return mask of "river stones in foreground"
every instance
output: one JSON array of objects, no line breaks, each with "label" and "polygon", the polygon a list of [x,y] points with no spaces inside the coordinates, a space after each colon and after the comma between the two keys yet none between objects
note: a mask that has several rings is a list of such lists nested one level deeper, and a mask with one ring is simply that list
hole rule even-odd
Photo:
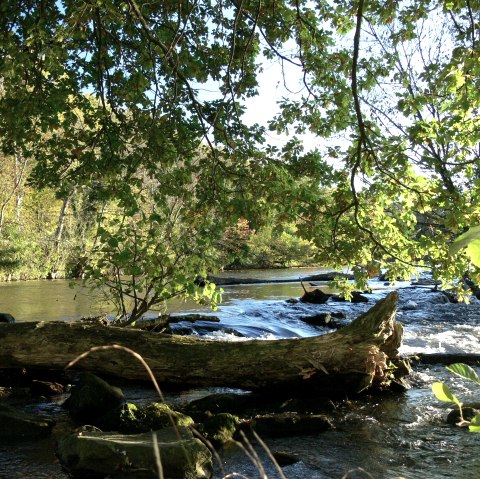
[{"label": "river stones in foreground", "polygon": [[0,440],[10,440],[33,439],[49,436],[55,423],[53,420],[27,414],[22,411],[6,405],[0,405]]},{"label": "river stones in foreground", "polygon": [[[101,477],[158,478],[158,472],[153,443],[152,432],[134,435],[124,435],[116,433],[96,431],[81,430],[64,437],[58,443],[56,453],[63,467],[72,476],[77,478],[92,477]],[[210,451],[200,440],[196,439],[188,428],[183,427],[171,428],[153,432],[156,434],[164,477],[171,479],[209,479],[212,474],[213,465]]]}]

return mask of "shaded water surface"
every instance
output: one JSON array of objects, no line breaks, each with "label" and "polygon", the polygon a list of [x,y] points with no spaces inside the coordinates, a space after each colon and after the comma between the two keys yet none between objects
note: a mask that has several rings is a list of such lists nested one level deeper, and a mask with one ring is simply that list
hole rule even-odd
[{"label": "shaded water surface", "polygon": [[[429,366],[416,364],[411,380],[413,388],[404,393],[351,399],[338,404],[333,414],[336,426],[333,430],[315,435],[268,440],[267,444],[272,450],[293,453],[301,461],[283,469],[287,479],[339,479],[350,469],[362,467],[376,479],[392,479],[398,477],[409,479],[477,479],[480,475],[480,458],[478,454],[480,435],[446,425],[444,420],[450,406],[435,400],[430,389],[433,381],[441,380],[449,383],[456,394],[466,402],[480,401],[479,389],[448,374],[443,366]],[[388,293],[383,284],[374,282],[369,304],[329,303],[325,305],[291,304],[284,300],[302,295],[300,283],[244,285],[224,287],[224,302],[214,314],[220,317],[220,323],[179,324],[174,327],[190,327],[192,334],[232,341],[246,340],[245,336],[266,339],[282,337],[303,337],[327,333],[326,329],[305,324],[300,318],[320,312],[344,312],[346,323],[359,315]],[[398,318],[405,326],[403,353],[431,352],[450,353],[462,352],[479,353],[480,327],[480,303],[474,300],[471,305],[446,303],[442,293],[433,293],[426,289],[400,289]],[[11,313],[19,320],[67,320],[110,310],[107,304],[97,298],[88,297],[85,290],[71,290],[66,282],[59,281],[0,284],[0,310]],[[0,444],[0,479],[27,478],[67,478],[54,458],[53,441],[72,425],[60,405],[62,397],[55,402],[43,402],[27,406],[26,410],[48,414],[58,420],[52,439],[14,444]],[[234,472],[253,478],[260,477],[257,466],[247,459],[244,452],[228,448],[222,454],[222,467],[217,467],[215,478]],[[129,387],[124,389],[128,401],[140,403],[157,399],[151,388]],[[214,391],[210,390],[197,390],[168,396],[171,402],[180,405]],[[279,474],[262,448],[257,444],[256,449],[269,478],[280,478]],[[171,311],[209,311],[191,304],[174,303]],[[314,273],[301,270],[284,272],[292,279]],[[251,276],[267,279],[269,274],[278,276],[278,272],[255,273]]]}]

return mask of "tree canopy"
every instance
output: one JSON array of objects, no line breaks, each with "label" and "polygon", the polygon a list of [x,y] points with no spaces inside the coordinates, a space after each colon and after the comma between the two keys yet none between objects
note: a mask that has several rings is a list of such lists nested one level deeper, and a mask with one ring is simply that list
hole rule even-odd
[{"label": "tree canopy", "polygon": [[[4,154],[32,161],[29,183],[38,188],[52,187],[60,200],[80,193],[94,203],[97,229],[88,257],[87,273],[93,280],[107,280],[133,298],[147,294],[155,302],[181,293],[214,299],[212,289],[200,290],[194,279],[219,264],[214,244],[243,217],[255,226],[268,223],[272,213],[278,224],[294,222],[299,235],[316,243],[319,263],[352,267],[361,286],[372,271],[387,267],[389,278],[409,276],[423,266],[451,283],[468,271],[475,276],[467,256],[447,248],[457,236],[479,222],[479,158],[480,4],[474,1],[276,0],[157,0],[27,0],[0,3],[0,138]],[[245,100],[258,94],[258,73],[267,61],[297,68],[303,85],[300,94],[279,99],[281,111],[268,125],[274,131],[293,134],[283,149],[268,144],[265,125],[244,124]],[[318,148],[307,152],[296,134],[316,135]]]}]

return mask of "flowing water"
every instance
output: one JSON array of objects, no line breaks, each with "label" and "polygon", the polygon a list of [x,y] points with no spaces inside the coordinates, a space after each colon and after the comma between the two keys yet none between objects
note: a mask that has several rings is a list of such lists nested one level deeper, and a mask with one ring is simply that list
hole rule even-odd
[{"label": "flowing water", "polygon": [[[480,435],[446,425],[445,420],[449,405],[436,401],[431,392],[431,382],[439,380],[449,383],[456,394],[465,402],[480,402],[480,389],[450,375],[443,366],[416,364],[411,378],[412,388],[404,393],[367,397],[341,402],[334,413],[336,429],[315,435],[268,440],[268,446],[274,451],[288,452],[298,457],[301,461],[282,469],[287,479],[340,479],[348,470],[361,467],[376,479],[407,478],[441,479],[445,478],[476,479],[480,478]],[[173,325],[177,329],[190,328],[188,333],[226,340],[241,341],[251,337],[262,339],[304,337],[326,333],[330,330],[305,324],[300,318],[324,311],[344,312],[346,323],[360,314],[392,290],[378,282],[372,282],[373,291],[368,304],[332,303],[317,305],[285,302],[289,298],[301,296],[303,290],[298,282],[269,284],[267,279],[282,277],[293,280],[317,272],[308,270],[290,271],[249,272],[249,276],[264,279],[266,283],[224,287],[224,300],[216,313],[188,303],[175,303],[170,305],[172,311],[197,311],[218,316],[221,323],[202,322]],[[456,353],[479,353],[480,327],[480,302],[474,299],[470,305],[446,303],[442,293],[432,293],[426,288],[407,288],[405,283],[401,285],[398,318],[406,327],[402,353],[411,355],[420,352]],[[65,281],[0,284],[0,311],[12,313],[19,321],[46,320],[67,320],[108,311],[111,306],[88,295],[88,291],[79,288],[72,290]],[[52,438],[40,441],[12,444],[0,444],[0,478],[8,479],[23,478],[67,478],[54,458]],[[258,466],[251,463],[241,451],[230,449],[222,454],[224,473],[236,472],[253,479],[259,477]],[[26,406],[28,411],[46,413],[58,420],[53,439],[70,427],[69,420],[60,406],[63,399]],[[125,388],[127,400],[139,403],[154,400],[155,396],[151,389]],[[197,390],[169,397],[173,403],[184,403],[212,392],[212,390]],[[281,477],[261,447],[256,447],[269,479]],[[217,467],[216,478],[223,477],[222,469]],[[247,277],[243,271],[239,276]]]}]

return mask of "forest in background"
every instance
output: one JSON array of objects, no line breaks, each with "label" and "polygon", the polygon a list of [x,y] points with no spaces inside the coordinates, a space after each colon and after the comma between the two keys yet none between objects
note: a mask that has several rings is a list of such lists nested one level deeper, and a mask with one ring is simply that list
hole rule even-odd
[{"label": "forest in background", "polygon": [[[0,194],[0,281],[39,279],[81,278],[96,241],[97,214],[105,207],[95,197],[95,192],[90,189],[75,189],[62,197],[52,188],[39,189],[27,182],[33,163],[32,159],[26,160],[16,155],[0,157],[0,182],[3,188]],[[315,260],[315,247],[311,242],[299,238],[293,222],[276,230],[270,225],[263,225],[257,230],[250,228],[249,220],[239,219],[236,225],[229,227],[213,246],[213,253],[217,258],[216,269],[265,268],[280,268],[313,265]]]}]

